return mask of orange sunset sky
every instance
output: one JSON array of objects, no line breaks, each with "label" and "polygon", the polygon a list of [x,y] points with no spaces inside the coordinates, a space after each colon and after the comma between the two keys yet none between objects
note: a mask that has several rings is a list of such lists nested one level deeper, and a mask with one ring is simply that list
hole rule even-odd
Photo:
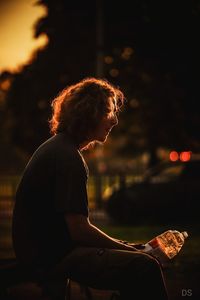
[{"label": "orange sunset sky", "polygon": [[47,13],[45,8],[39,5],[35,5],[36,1],[34,0],[7,0],[0,2],[0,72],[7,70],[13,71],[17,70],[21,66],[30,58],[32,51],[40,47],[44,46],[47,42],[47,37],[44,35],[37,39],[34,39],[33,35],[34,33],[34,25],[37,20],[41,17],[46,15]]}]

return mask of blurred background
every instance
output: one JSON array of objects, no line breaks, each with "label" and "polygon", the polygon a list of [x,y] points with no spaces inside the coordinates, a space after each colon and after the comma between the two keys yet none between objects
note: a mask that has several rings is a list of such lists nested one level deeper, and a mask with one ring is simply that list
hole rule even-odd
[{"label": "blurred background", "polygon": [[169,283],[171,290],[171,299],[179,299],[191,289],[194,297],[200,294],[195,279],[200,265],[198,251],[200,245],[198,204],[200,193],[200,154],[199,55],[198,41],[200,24],[200,1],[173,0],[165,1],[146,0],[120,1],[90,0],[86,1],[48,0],[0,0],[0,190],[0,259],[14,256],[11,238],[11,223],[15,192],[25,166],[36,148],[50,136],[48,122],[51,115],[50,103],[61,89],[86,77],[93,76],[106,79],[120,88],[125,93],[126,103],[119,117],[119,124],[113,130],[105,145],[96,147],[83,153],[90,170],[90,177],[88,185],[89,203],[92,220],[110,234],[120,238],[142,241],[172,227],[181,230],[188,230],[189,236],[185,251],[173,265],[176,270],[176,278],[169,267]]}]

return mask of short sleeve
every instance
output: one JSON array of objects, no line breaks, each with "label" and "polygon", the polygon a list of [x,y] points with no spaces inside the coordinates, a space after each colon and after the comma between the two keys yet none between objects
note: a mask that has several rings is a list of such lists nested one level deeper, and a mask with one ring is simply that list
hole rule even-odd
[{"label": "short sleeve", "polygon": [[67,152],[61,153],[56,157],[56,173],[55,196],[55,206],[57,212],[72,213],[82,214],[88,217],[88,208],[87,185],[87,176],[88,178],[86,167],[84,162],[79,152],[74,150],[73,152],[67,155]]}]

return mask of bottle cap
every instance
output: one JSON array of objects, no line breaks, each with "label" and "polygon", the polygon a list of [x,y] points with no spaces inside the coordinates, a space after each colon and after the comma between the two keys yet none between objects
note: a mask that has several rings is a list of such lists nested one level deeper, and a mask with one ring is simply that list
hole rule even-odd
[{"label": "bottle cap", "polygon": [[185,239],[186,238],[188,237],[188,233],[185,231],[182,232],[182,233]]}]

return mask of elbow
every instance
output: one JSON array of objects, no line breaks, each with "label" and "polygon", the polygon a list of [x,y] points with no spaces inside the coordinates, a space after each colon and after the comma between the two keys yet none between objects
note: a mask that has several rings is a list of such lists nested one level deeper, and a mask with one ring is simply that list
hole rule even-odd
[{"label": "elbow", "polygon": [[74,242],[77,244],[83,244],[87,237],[90,225],[90,223],[88,219],[86,218],[72,218],[68,217],[66,221],[69,233],[72,240]]},{"label": "elbow", "polygon": [[77,229],[76,227],[74,228],[70,228],[69,231],[70,236],[73,242],[76,242],[74,243],[78,244],[84,241],[84,237],[86,233],[84,228]]}]

